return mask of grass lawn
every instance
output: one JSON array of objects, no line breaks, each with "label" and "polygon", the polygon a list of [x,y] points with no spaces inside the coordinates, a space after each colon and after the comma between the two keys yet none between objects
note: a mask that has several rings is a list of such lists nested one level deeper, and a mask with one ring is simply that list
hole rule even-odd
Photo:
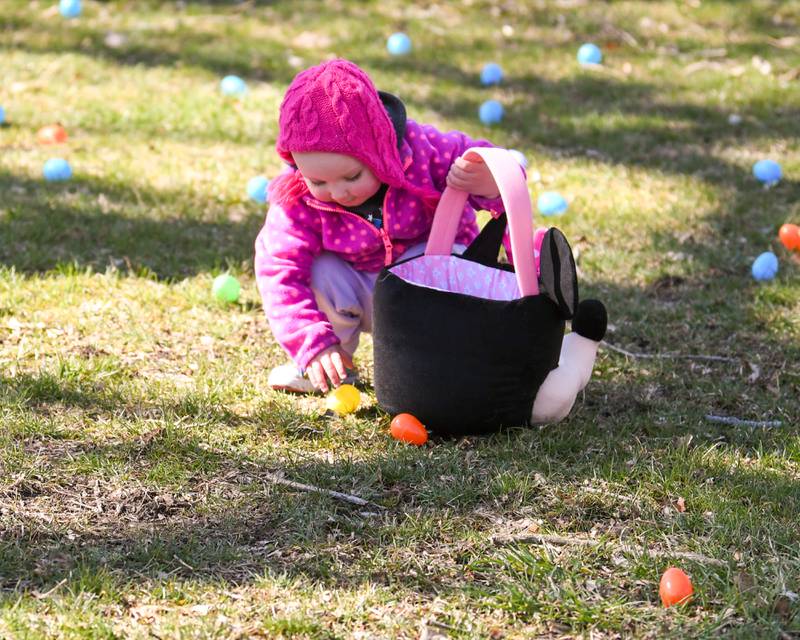
[{"label": "grass lawn", "polygon": [[[54,1],[3,0],[0,12],[0,99],[7,121],[0,129],[0,635],[4,638],[591,638],[800,638],[800,254],[791,255],[776,239],[783,222],[800,223],[800,1],[700,1],[464,0],[436,3],[329,1],[170,2],[85,0],[81,18],[62,20]],[[356,415],[329,417],[321,399],[296,399],[268,390],[265,373],[284,359],[264,320],[252,273],[253,242],[266,211],[244,193],[248,178],[281,170],[274,148],[278,103],[297,70],[334,55],[352,58],[370,73],[379,87],[402,96],[412,118],[520,149],[529,160],[531,194],[559,190],[571,206],[557,222],[577,250],[583,296],[604,299],[610,313],[609,344],[636,354],[708,355],[727,358],[632,357],[601,348],[593,380],[562,424],[411,448],[395,442],[370,390]],[[696,597],[685,607],[662,608],[658,580],[669,565],[680,565],[693,579]],[[209,294],[212,278],[227,270],[241,279],[244,293],[237,304],[216,303]],[[761,157],[780,161],[785,179],[767,190],[752,177],[751,166]],[[752,260],[769,249],[781,260],[777,278],[758,284],[750,275]],[[44,182],[40,167],[52,156],[67,157],[76,175],[67,183]],[[276,482],[276,477],[359,496],[371,503],[362,507]],[[69,142],[53,149],[36,144],[37,128],[58,121],[67,127]],[[491,97],[505,104],[506,118],[488,128],[477,119],[478,106]],[[409,34],[415,48],[406,58],[387,55],[385,39],[399,29]],[[581,68],[574,56],[587,40],[603,47],[603,67]],[[242,100],[221,95],[218,81],[228,73],[242,76],[250,88]],[[489,60],[502,64],[506,78],[499,87],[481,87],[478,72]],[[708,422],[706,414],[782,422],[778,427],[735,426]],[[508,537],[535,535],[568,537],[570,544],[507,543]],[[371,355],[367,339],[357,357],[368,378]]]}]

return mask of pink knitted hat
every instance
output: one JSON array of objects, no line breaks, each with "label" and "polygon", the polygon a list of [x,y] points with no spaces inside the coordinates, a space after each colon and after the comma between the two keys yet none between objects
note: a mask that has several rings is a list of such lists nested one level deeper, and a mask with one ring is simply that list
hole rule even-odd
[{"label": "pink knitted hat", "polygon": [[289,86],[280,108],[279,133],[276,148],[279,155],[288,162],[292,162],[292,152],[309,152],[313,151],[337,153],[355,157],[369,167],[379,180],[391,186],[401,186],[405,180],[397,145],[395,130],[372,81],[358,66],[346,60],[337,59],[310,68],[298,74]]},{"label": "pink knitted hat", "polygon": [[[354,63],[341,59],[335,59],[300,72],[289,86],[280,107],[279,128],[276,150],[284,161],[293,163],[292,152],[325,152],[342,154],[354,157],[366,165],[381,182],[393,187],[402,187],[421,197],[427,206],[435,207],[440,195],[437,191],[411,184],[405,177],[394,127],[369,76]],[[280,176],[270,187],[270,200],[279,203],[304,195],[308,190],[298,171]]]}]

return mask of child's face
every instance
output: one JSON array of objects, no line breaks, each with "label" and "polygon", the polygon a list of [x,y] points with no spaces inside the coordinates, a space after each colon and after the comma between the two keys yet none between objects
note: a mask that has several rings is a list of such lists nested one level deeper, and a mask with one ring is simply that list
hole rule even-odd
[{"label": "child's face", "polygon": [[360,205],[377,192],[380,186],[380,182],[365,164],[353,157],[341,154],[324,152],[300,152],[292,154],[294,161],[301,173],[312,195],[319,200],[326,202],[334,202],[342,206],[351,207]]}]

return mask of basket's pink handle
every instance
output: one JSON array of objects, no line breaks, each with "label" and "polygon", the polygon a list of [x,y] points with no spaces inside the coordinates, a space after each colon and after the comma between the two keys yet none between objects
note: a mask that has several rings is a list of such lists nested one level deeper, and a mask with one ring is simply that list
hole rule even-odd
[{"label": "basket's pink handle", "polygon": [[[476,153],[483,159],[495,179],[506,211],[510,231],[511,249],[515,262],[515,270],[520,291],[523,296],[537,295],[539,290],[534,258],[534,245],[532,207],[525,179],[519,164],[506,149],[487,147],[474,147],[466,150],[462,157],[468,158]],[[450,255],[468,193],[448,187],[444,191],[437,207],[425,255]]]}]

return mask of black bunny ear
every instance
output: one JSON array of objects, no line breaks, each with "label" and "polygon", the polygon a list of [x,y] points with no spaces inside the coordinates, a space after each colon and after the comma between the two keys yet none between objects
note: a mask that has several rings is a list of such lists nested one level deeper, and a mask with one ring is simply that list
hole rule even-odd
[{"label": "black bunny ear", "polygon": [[507,218],[505,212],[497,218],[493,218],[487,222],[479,234],[472,242],[462,255],[463,258],[491,267],[498,267],[498,256],[507,224]]},{"label": "black bunny ear", "polygon": [[390,93],[378,90],[378,95],[394,127],[397,139],[398,149],[402,146],[405,133],[407,117],[406,109],[404,103],[396,96]]},{"label": "black bunny ear", "polygon": [[547,230],[543,239],[540,256],[540,280],[545,293],[558,307],[563,319],[569,319],[574,316],[578,303],[578,286],[576,268],[572,252],[568,242],[561,231],[554,227]]}]

